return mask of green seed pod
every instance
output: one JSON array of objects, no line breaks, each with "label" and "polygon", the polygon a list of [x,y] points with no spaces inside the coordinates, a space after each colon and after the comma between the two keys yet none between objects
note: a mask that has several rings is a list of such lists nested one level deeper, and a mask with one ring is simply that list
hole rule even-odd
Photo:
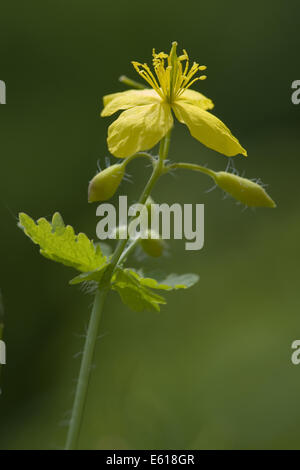
[{"label": "green seed pod", "polygon": [[214,174],[214,178],[217,185],[236,199],[246,205],[250,207],[268,207],[272,208],[277,207],[275,203],[266,192],[262,186],[248,179],[229,173],[221,171]]},{"label": "green seed pod", "polygon": [[156,257],[160,257],[163,253],[164,247],[164,243],[162,239],[161,238],[157,238],[157,233],[150,230],[147,231],[148,238],[143,238],[139,241],[143,249],[149,256]]},{"label": "green seed pod", "polygon": [[88,202],[91,203],[91,202],[104,201],[110,199],[114,195],[120,184],[124,176],[125,170],[124,165],[120,164],[115,164],[111,166],[100,172],[90,181],[88,189]]}]

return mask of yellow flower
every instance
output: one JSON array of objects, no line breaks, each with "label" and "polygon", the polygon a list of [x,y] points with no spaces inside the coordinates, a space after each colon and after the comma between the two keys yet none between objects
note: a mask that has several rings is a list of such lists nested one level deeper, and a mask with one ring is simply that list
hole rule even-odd
[{"label": "yellow flower", "polygon": [[153,49],[153,62],[154,74],[148,65],[136,62],[132,62],[135,69],[151,87],[151,89],[133,90],[111,94],[104,96],[104,108],[100,116],[109,116],[120,110],[124,110],[118,118],[108,128],[108,147],[111,153],[117,157],[124,158],[134,154],[139,151],[147,150],[153,147],[166,135],[173,125],[172,110],[179,121],[187,125],[192,136],[208,147],[228,156],[233,156],[240,153],[246,156],[247,153],[223,122],[209,112],[214,106],[211,100],[195,90],[190,90],[190,86],[197,81],[205,79],[206,75],[194,76],[197,72],[205,70],[206,66],[201,66],[195,62],[189,68],[189,56],[184,49],[182,56],[177,57],[176,50],[177,43],[173,42],[169,56],[163,52],[157,53]]}]

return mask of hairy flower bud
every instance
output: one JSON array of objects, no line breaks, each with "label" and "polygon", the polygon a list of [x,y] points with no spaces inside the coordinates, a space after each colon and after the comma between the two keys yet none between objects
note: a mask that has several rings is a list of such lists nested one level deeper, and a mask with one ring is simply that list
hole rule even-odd
[{"label": "hairy flower bud", "polygon": [[91,202],[104,201],[110,199],[114,195],[120,184],[123,178],[125,171],[124,165],[120,164],[115,164],[100,172],[90,181],[88,189],[88,202],[91,203]]},{"label": "hairy flower bud", "polygon": [[239,201],[246,205],[250,207],[269,207],[273,208],[277,206],[275,203],[266,192],[262,186],[248,179],[226,172],[221,171],[214,174],[214,178],[216,183],[219,187]]},{"label": "hairy flower bud", "polygon": [[147,238],[143,238],[139,241],[143,249],[149,256],[156,257],[160,257],[163,253],[164,247],[164,243],[163,241],[156,232],[149,230],[148,230],[147,234]]}]

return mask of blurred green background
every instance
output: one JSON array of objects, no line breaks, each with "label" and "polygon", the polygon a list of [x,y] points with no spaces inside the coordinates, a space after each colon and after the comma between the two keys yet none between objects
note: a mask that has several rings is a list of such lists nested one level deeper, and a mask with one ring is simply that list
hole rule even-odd
[{"label": "blurred green background", "polygon": [[[80,444],[82,449],[259,449],[300,448],[300,368],[291,363],[291,342],[300,337],[299,250],[299,128],[300,106],[291,104],[291,82],[300,78],[299,2],[278,0],[242,2],[235,0],[202,2],[138,1],[13,1],[1,3],[0,28],[0,78],[7,84],[7,105],[0,106],[1,148],[1,168],[0,172],[1,256],[0,284],[5,304],[5,339],[7,346],[7,365],[1,369],[0,423],[0,449],[62,449],[66,434],[65,422],[71,408],[85,331],[93,297],[67,285],[76,272],[40,257],[37,249],[16,226],[18,211],[24,211],[36,218],[60,211],[67,223],[95,238],[96,205],[87,205],[87,183],[95,173],[98,158],[103,163],[107,155],[106,132],[110,120],[99,118],[102,95],[125,89],[117,80],[121,73],[136,78],[130,60],[150,61],[152,48],[168,51],[173,40],[188,51],[191,57],[208,66],[208,80],[195,86],[216,102],[214,113],[226,123],[248,151],[249,158],[234,157],[235,166],[249,178],[260,177],[279,206],[274,210],[244,210],[231,199],[224,199],[220,189],[206,194],[212,183],[204,176],[187,172],[165,177],[153,193],[156,202],[205,203],[205,247],[200,252],[186,252],[182,241],[170,242],[170,257],[146,261],[147,268],[162,268],[167,272],[197,272],[201,278],[199,284],[189,291],[170,294],[168,303],[159,314],[132,312],[121,304],[117,294],[109,296],[101,326],[102,337],[98,342]],[[170,155],[173,160],[198,162],[219,170],[225,170],[228,159],[206,148],[190,137],[186,128],[177,122],[173,135]],[[120,193],[136,199],[145,182],[145,161],[130,165],[134,184],[123,183]]]}]

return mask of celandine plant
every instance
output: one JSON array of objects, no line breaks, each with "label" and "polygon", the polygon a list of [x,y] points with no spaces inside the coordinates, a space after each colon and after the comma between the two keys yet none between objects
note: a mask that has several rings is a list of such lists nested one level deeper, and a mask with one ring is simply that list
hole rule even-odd
[{"label": "celandine plant", "polygon": [[[121,163],[116,163],[97,174],[89,184],[88,195],[89,202],[104,201],[114,196],[124,176],[127,165],[135,158],[144,157],[152,163],[152,173],[139,199],[139,203],[148,211],[152,201],[150,195],[161,176],[178,169],[186,169],[203,173],[213,179],[220,188],[247,206],[258,207],[276,207],[262,186],[252,181],[227,172],[216,172],[200,165],[184,162],[172,163],[169,158],[170,140],[174,114],[179,121],[187,125],[192,136],[208,147],[229,157],[239,154],[246,156],[246,152],[224,123],[210,113],[214,103],[202,94],[189,88],[197,81],[206,79],[206,75],[195,76],[207,68],[194,62],[190,67],[187,51],[177,57],[177,43],[173,42],[170,54],[153,52],[153,72],[147,64],[132,62],[135,69],[151,88],[146,88],[141,84],[122,76],[119,80],[134,89],[105,96],[102,116],[109,116],[122,109],[121,115],[108,127],[108,147],[113,156],[124,159]],[[70,284],[89,283],[94,289],[95,297],[86,338],[66,445],[66,449],[75,449],[77,446],[91,367],[100,319],[106,297],[111,290],[118,292],[123,303],[135,311],[150,310],[159,311],[165,299],[156,292],[183,289],[193,285],[198,279],[197,274],[171,275],[162,280],[146,277],[142,269],[138,271],[126,265],[128,255],[139,245],[147,254],[158,257],[163,253],[164,245],[158,234],[150,230],[145,234],[131,238],[123,226],[116,229],[119,240],[113,253],[103,249],[99,243],[95,244],[82,233],[75,235],[73,228],[65,225],[60,214],[54,213],[51,223],[42,217],[36,222],[22,212],[19,216],[19,225],[35,244],[39,244],[41,255],[78,270],[80,274],[71,280]],[[148,151],[160,142],[158,155],[153,156]],[[130,223],[137,222],[133,217]]]}]

